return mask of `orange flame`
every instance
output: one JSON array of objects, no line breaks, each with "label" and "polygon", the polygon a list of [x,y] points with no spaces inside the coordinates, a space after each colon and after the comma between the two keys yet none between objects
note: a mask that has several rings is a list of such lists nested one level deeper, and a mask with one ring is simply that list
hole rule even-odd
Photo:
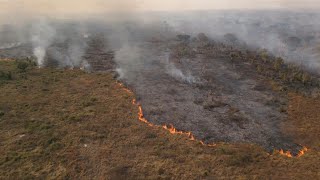
[{"label": "orange flame", "polygon": [[167,130],[172,134],[177,134],[186,135],[190,140],[194,141],[195,139],[195,138],[192,134],[191,132],[187,132],[179,131],[172,125],[168,126],[166,125],[161,126],[166,130]]},{"label": "orange flame", "polygon": [[[162,128],[168,131],[172,134],[186,135],[189,139],[189,140],[198,142],[203,145],[206,146],[210,147],[214,147],[217,145],[215,144],[207,144],[200,140],[195,139],[194,135],[190,132],[186,132],[177,130],[173,125],[167,126],[169,125],[163,125]],[[146,124],[151,127],[157,127],[157,126],[149,122],[144,116],[142,106],[136,102],[136,99],[133,99],[132,102],[133,104],[138,106],[139,110],[138,115],[139,122],[140,121]],[[290,151],[286,151],[285,153],[282,149],[278,151],[280,154],[290,158],[294,157],[293,156]],[[295,157],[300,157],[304,155],[308,150],[306,147],[303,147],[303,149],[299,151],[298,155]],[[118,83],[124,90],[130,94],[133,94],[133,92],[125,87],[122,83]]]},{"label": "orange flame", "polygon": [[130,94],[133,94],[133,92],[127,88],[121,83],[118,82],[118,83],[124,90]]},{"label": "orange flame", "polygon": [[300,157],[304,155],[308,150],[306,147],[302,147],[304,148],[298,152],[300,153],[296,156],[299,157]]},{"label": "orange flame", "polygon": [[279,151],[280,154],[286,156],[290,158],[292,157],[294,156],[292,156],[290,151],[286,151],[285,153],[282,149]]},{"label": "orange flame", "polygon": [[143,111],[141,106],[137,104],[135,98],[133,101],[133,104],[138,105],[139,110],[138,115],[139,120],[144,123],[151,127],[153,126],[155,126],[151,123],[145,118],[144,117]]},{"label": "orange flame", "polygon": [[[290,151],[286,151],[285,153],[282,149],[279,151],[280,154],[286,156],[290,158],[294,157],[293,156]],[[300,157],[304,155],[308,150],[306,147],[303,147],[299,152],[297,156],[295,157]]]},{"label": "orange flame", "polygon": [[[191,132],[186,132],[177,130],[173,125],[167,126],[169,125],[163,125],[162,128],[168,131],[172,134],[176,134],[183,135],[187,136],[189,140],[194,141],[200,142],[203,145],[207,145],[205,146],[213,147],[217,145],[215,144],[206,144],[202,141],[196,140],[194,136]],[[137,103],[135,99],[133,99],[132,103],[135,105],[137,105],[139,109],[138,116],[140,121],[152,127],[155,126],[155,125],[151,123],[145,118],[144,117],[142,107],[141,105]]]}]

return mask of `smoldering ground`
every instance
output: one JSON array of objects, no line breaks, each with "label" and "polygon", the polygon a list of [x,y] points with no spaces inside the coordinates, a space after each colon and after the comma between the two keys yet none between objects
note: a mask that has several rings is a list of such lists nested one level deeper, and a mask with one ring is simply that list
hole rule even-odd
[{"label": "smoldering ground", "polygon": [[[28,56],[35,58],[40,66],[69,67],[99,67],[92,70],[107,71],[116,71],[119,75],[119,79],[126,83],[136,93],[138,100],[143,106],[146,118],[156,124],[171,124],[181,130],[190,131],[199,139],[209,142],[237,142],[256,143],[269,150],[278,149],[290,150],[297,153],[301,146],[296,144],[293,139],[282,134],[280,124],[286,117],[285,113],[280,110],[287,100],[284,94],[274,91],[267,84],[267,78],[255,72],[251,65],[244,63],[234,62],[229,54],[233,49],[248,50],[265,49],[274,55],[281,56],[286,62],[301,64],[306,68],[313,71],[317,68],[319,61],[318,43],[320,38],[318,29],[319,25],[316,21],[320,15],[315,13],[259,11],[244,12],[234,11],[219,11],[213,12],[203,12],[159,13],[137,13],[127,19],[122,13],[121,18],[111,18],[105,14],[90,17],[85,20],[77,19],[32,18],[23,24],[7,24],[2,27],[0,56],[10,58],[22,58]],[[190,34],[191,38],[180,39],[175,36],[179,34]],[[209,37],[204,39],[196,35],[202,31]],[[210,51],[205,50],[209,47]]]},{"label": "smoldering ground", "polygon": [[[1,26],[2,34],[0,40],[2,49],[6,49],[20,45],[31,41],[34,53],[41,60],[44,53],[44,49],[48,49],[49,44],[53,44],[57,38],[66,37],[68,27],[76,34],[69,33],[68,38],[72,35],[78,34],[79,36],[70,38],[75,42],[70,44],[74,50],[80,52],[84,48],[85,44],[81,36],[86,37],[87,36],[86,29],[90,28],[94,32],[100,31],[101,34],[109,40],[109,45],[114,46],[125,46],[128,40],[133,39],[131,36],[136,35],[136,40],[147,39],[143,36],[161,35],[161,38],[168,37],[171,32],[180,32],[193,35],[203,32],[213,39],[226,42],[235,45],[244,45],[248,48],[263,48],[278,56],[282,57],[287,61],[303,65],[310,70],[317,71],[320,59],[319,46],[319,30],[320,24],[318,20],[320,17],[319,13],[312,12],[308,13],[285,11],[200,11],[196,12],[187,12],[175,13],[171,12],[157,13],[141,13],[136,12],[117,14],[108,13],[99,15],[92,15],[83,20],[70,16],[68,20],[58,20],[49,16],[44,16],[37,17],[33,15],[20,24],[16,24],[19,20],[14,21],[14,25],[9,22]],[[94,31],[92,26],[100,27]],[[55,35],[57,29],[60,29],[59,34]],[[81,47],[74,47],[76,43]],[[76,39],[81,41],[79,44]],[[89,23],[93,21],[96,24]],[[76,54],[75,51],[70,54]],[[117,25],[113,24],[117,21]],[[62,25],[66,27],[61,28]]]}]

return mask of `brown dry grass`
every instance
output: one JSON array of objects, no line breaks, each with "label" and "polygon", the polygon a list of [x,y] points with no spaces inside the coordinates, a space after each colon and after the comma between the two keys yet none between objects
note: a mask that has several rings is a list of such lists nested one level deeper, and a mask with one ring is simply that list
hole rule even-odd
[{"label": "brown dry grass", "polygon": [[[12,71],[13,80],[1,80],[0,91],[0,179],[32,179],[36,178],[59,179],[304,179],[320,179],[320,153],[316,150],[319,145],[318,136],[319,124],[316,116],[311,115],[314,111],[301,110],[296,112],[289,108],[289,116],[294,117],[304,113],[310,114],[301,122],[288,120],[292,125],[292,132],[299,132],[298,142],[305,143],[312,149],[302,158],[288,158],[277,154],[269,155],[258,146],[247,144],[219,144],[215,147],[205,147],[199,143],[188,140],[186,136],[173,135],[161,128],[150,127],[138,120],[138,108],[132,104],[133,95],[127,92],[117,84],[110,74],[89,74],[76,70],[59,70],[30,68],[25,72],[20,72],[15,69],[15,63],[8,61],[0,61],[0,71]],[[303,106],[317,104],[313,107],[320,106],[320,101],[308,101]],[[293,98],[292,106],[296,107],[296,102]],[[311,118],[312,126],[308,125],[309,117]]]},{"label": "brown dry grass", "polygon": [[313,147],[315,150],[320,151],[320,133],[319,129],[320,125],[320,97],[307,97],[297,94],[293,93],[289,95],[290,99],[290,104],[288,108],[289,117],[283,126],[284,126],[284,131],[294,137],[295,137],[296,142],[304,145],[308,147]]}]

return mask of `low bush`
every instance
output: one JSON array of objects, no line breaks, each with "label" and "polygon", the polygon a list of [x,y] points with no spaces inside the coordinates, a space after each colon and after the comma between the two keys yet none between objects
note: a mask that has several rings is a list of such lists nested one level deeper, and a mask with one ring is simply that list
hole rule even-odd
[{"label": "low bush", "polygon": [[25,58],[27,59],[17,60],[16,61],[16,65],[17,69],[21,71],[21,72],[25,72],[29,67],[33,67],[37,65],[35,61],[36,60],[34,60],[30,58]]},{"label": "low bush", "polygon": [[12,74],[9,70],[9,72],[0,71],[0,80],[12,80]]}]

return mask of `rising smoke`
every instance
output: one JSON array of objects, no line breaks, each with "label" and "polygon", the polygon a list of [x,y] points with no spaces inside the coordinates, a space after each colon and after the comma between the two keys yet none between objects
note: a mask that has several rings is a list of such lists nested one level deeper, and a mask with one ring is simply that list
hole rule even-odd
[{"label": "rising smoke", "polygon": [[[1,2],[0,6],[7,8],[2,14],[11,18],[10,22],[3,18],[0,22],[0,49],[8,49],[28,44],[32,47],[32,54],[37,60],[39,66],[44,66],[48,59],[56,61],[59,66],[76,67],[87,63],[82,59],[87,47],[87,42],[91,34],[100,34],[110,49],[117,51],[116,60],[119,59],[119,64],[123,64],[123,58],[131,58],[120,54],[128,51],[128,46],[135,45],[139,42],[155,38],[159,40],[171,39],[174,34],[189,34],[194,36],[202,32],[208,35],[212,40],[228,42],[228,33],[233,35],[236,40],[235,44],[255,49],[265,49],[274,54],[282,57],[287,61],[302,64],[312,70],[320,69],[320,22],[319,24],[320,14],[314,11],[309,12],[281,10],[256,11],[252,10],[201,11],[169,12],[142,12],[137,10],[141,3],[134,1],[123,0],[118,2],[96,0],[92,1],[82,0],[78,2],[72,1],[65,2],[59,1],[54,2],[34,0],[28,2],[23,0]],[[173,76],[180,76],[184,73],[177,71],[172,71]],[[137,61],[138,57],[133,57],[131,61]],[[132,55],[137,53],[133,47]],[[174,69],[169,64],[169,69]],[[124,73],[123,67],[120,72]],[[73,8],[76,4],[78,8]]]},{"label": "rising smoke", "polygon": [[52,43],[56,34],[56,30],[45,21],[47,20],[42,19],[32,25],[31,30],[31,40],[33,47],[33,53],[34,55],[37,59],[38,64],[40,67],[43,66],[44,62],[44,57],[45,59],[47,49]]},{"label": "rising smoke", "polygon": [[319,49],[320,45],[320,34],[319,29],[320,25],[319,21],[320,17],[320,13],[312,12],[307,13],[298,11],[256,11],[250,10],[252,11],[207,11],[186,13],[183,15],[173,14],[174,18],[168,18],[167,22],[178,31],[193,35],[195,35],[200,32],[203,32],[213,39],[229,43],[226,34],[232,34],[237,41],[238,42],[230,42],[234,45],[244,45],[248,48],[255,48],[265,49],[277,56],[282,56],[287,62],[294,62],[299,64],[303,64],[309,68],[320,67],[320,53]]},{"label": "rising smoke", "polygon": [[171,76],[177,79],[178,80],[189,83],[196,83],[197,81],[197,79],[193,76],[192,76],[191,72],[183,73],[182,70],[178,69],[175,65],[174,63],[170,62],[170,53],[165,53],[165,64],[167,73]]}]

